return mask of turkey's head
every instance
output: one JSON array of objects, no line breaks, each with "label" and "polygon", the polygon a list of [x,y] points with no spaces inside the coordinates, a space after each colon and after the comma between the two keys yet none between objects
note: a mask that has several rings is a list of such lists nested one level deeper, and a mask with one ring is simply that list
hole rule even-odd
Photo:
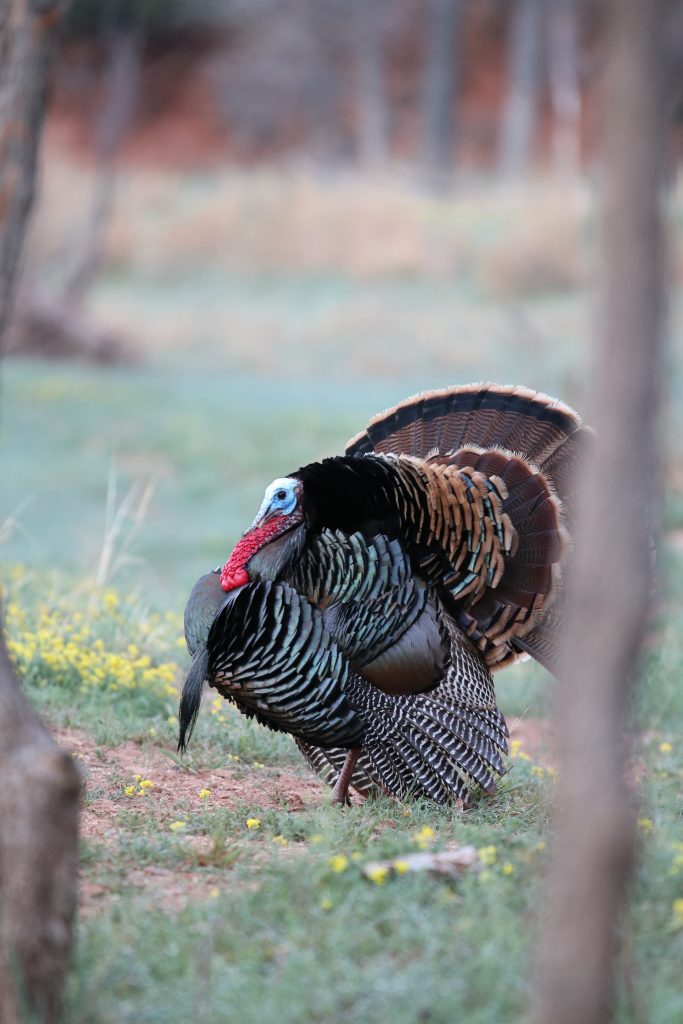
[{"label": "turkey's head", "polygon": [[257,579],[276,579],[282,570],[301,550],[304,540],[304,514],[302,508],[302,485],[300,480],[292,477],[278,478],[266,488],[265,495],[256,518],[237,544],[222,570],[220,583],[225,592]]}]

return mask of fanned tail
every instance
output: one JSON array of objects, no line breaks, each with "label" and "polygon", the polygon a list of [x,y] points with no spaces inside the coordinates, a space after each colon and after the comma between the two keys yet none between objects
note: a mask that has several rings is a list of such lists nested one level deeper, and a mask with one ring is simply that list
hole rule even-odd
[{"label": "fanned tail", "polygon": [[499,667],[527,653],[551,671],[557,671],[557,643],[564,630],[563,575],[576,506],[576,474],[587,453],[593,434],[572,408],[548,396],[523,387],[480,383],[421,393],[374,417],[365,430],[346,444],[347,455],[380,454],[406,455],[437,464],[471,467],[494,481],[501,481],[506,495],[500,505],[518,534],[516,550],[507,554],[503,579],[479,599],[450,606],[451,612],[490,666]]},{"label": "fanned tail", "polygon": [[480,449],[501,449],[520,455],[543,472],[561,501],[569,518],[573,510],[573,482],[577,468],[583,457],[593,431],[584,425],[576,412],[562,402],[524,387],[479,383],[452,387],[419,394],[374,417],[367,428],[347,443],[346,454],[354,455],[372,452],[402,454],[423,458],[435,454],[451,454],[462,448],[475,446]]}]

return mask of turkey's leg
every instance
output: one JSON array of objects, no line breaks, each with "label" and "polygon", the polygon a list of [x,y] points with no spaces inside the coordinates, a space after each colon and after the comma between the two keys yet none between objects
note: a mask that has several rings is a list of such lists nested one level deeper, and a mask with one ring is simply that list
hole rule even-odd
[{"label": "turkey's leg", "polygon": [[361,748],[352,748],[347,753],[346,758],[338,779],[334,787],[332,795],[332,802],[344,805],[350,804],[348,793],[348,788],[351,781],[358,758],[361,752]]}]

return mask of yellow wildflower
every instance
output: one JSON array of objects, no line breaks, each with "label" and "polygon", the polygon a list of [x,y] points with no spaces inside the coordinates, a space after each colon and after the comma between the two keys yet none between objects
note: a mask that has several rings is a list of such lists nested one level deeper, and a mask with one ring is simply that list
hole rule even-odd
[{"label": "yellow wildflower", "polygon": [[208,799],[211,795],[211,790],[207,788],[202,788],[199,792],[199,799],[203,801]]},{"label": "yellow wildflower", "polygon": [[253,830],[260,828],[261,822],[260,818],[253,817],[249,817],[251,818],[246,819],[246,825],[248,829]]},{"label": "yellow wildflower", "polygon": [[482,863],[488,866],[492,865],[497,860],[497,850],[495,845],[488,845],[480,848],[478,850],[479,857]]},{"label": "yellow wildflower", "polygon": [[532,768],[532,774],[536,776],[543,777],[545,773],[544,772],[543,768],[535,764]]},{"label": "yellow wildflower", "polygon": [[546,849],[546,845],[545,841],[541,840],[536,845],[535,849],[540,852],[544,851]]},{"label": "yellow wildflower", "polygon": [[135,774],[133,777],[136,784],[141,782],[140,781],[142,780],[142,776],[139,774]]},{"label": "yellow wildflower", "polygon": [[673,922],[673,926],[677,929],[683,928],[683,898],[677,898],[672,902]]},{"label": "yellow wildflower", "polygon": [[675,855],[668,873],[671,876],[678,876],[683,870],[683,853],[680,852]]},{"label": "yellow wildflower", "polygon": [[264,768],[265,764],[262,763],[257,761],[253,761],[252,763],[252,767],[257,768]]},{"label": "yellow wildflower", "polygon": [[273,837],[272,841],[278,845],[284,847],[288,846],[288,841],[283,835],[279,834]]},{"label": "yellow wildflower", "polygon": [[136,789],[134,785],[126,786],[124,792],[126,797],[132,798],[135,795]]},{"label": "yellow wildflower", "polygon": [[330,858],[328,863],[334,872],[339,873],[344,872],[348,866],[349,860],[347,856],[340,854],[341,855],[336,855]]},{"label": "yellow wildflower", "polygon": [[176,820],[169,825],[169,829],[174,832],[181,831],[186,827],[186,822],[183,820]]},{"label": "yellow wildflower", "polygon": [[333,906],[333,901],[329,898],[323,898],[320,902],[320,908],[325,911],[331,910]]},{"label": "yellow wildflower", "polygon": [[522,745],[520,740],[512,740],[510,746],[510,754],[513,758],[518,754],[520,750]]},{"label": "yellow wildflower", "polygon": [[139,789],[142,793],[146,793],[148,791],[153,788],[154,784],[151,780],[147,779],[143,779],[139,781]]},{"label": "yellow wildflower", "polygon": [[383,884],[389,872],[389,868],[378,865],[368,869],[366,873],[368,878],[377,885]]},{"label": "yellow wildflower", "polygon": [[637,820],[638,827],[642,832],[646,834],[652,831],[653,827],[653,822],[650,818],[642,817]]},{"label": "yellow wildflower", "polygon": [[406,860],[398,859],[393,862],[392,867],[397,874],[403,874],[409,871],[409,864]]},{"label": "yellow wildflower", "polygon": [[511,876],[514,872],[514,867],[512,863],[506,862],[502,867],[502,874],[505,876]]},{"label": "yellow wildflower", "polygon": [[423,850],[428,848],[434,840],[436,836],[435,830],[428,826],[423,826],[414,838],[418,848]]},{"label": "yellow wildflower", "polygon": [[659,748],[660,752],[665,753],[671,753],[673,749],[672,743],[665,741],[659,744]]}]

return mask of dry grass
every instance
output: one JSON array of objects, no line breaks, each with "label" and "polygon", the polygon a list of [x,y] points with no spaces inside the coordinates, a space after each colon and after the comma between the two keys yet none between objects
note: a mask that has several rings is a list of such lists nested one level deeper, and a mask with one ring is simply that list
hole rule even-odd
[{"label": "dry grass", "polygon": [[[129,169],[120,178],[117,205],[107,244],[107,267],[112,271],[159,279],[178,277],[206,266],[226,273],[280,275],[338,275],[365,280],[391,277],[470,278],[491,295],[533,294],[541,291],[575,289],[585,278],[584,224],[589,206],[584,187],[537,180],[520,189],[502,189],[485,184],[463,183],[452,197],[430,197],[399,177],[374,178],[345,175],[322,177],[306,172],[225,172],[191,176]],[[46,160],[42,195],[32,237],[32,262],[56,275],[84,230],[93,181],[90,168],[74,163],[53,146]]]}]

